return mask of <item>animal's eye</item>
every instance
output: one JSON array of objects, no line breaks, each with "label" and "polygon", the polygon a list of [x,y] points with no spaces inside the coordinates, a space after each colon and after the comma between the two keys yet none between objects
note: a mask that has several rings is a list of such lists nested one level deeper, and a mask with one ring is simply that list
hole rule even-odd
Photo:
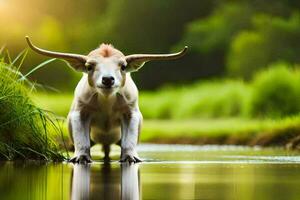
[{"label": "animal's eye", "polygon": [[95,65],[95,63],[88,63],[87,62],[86,67],[88,71],[92,71]]},{"label": "animal's eye", "polygon": [[90,72],[93,68],[93,66],[89,65],[87,67],[88,72],[89,70]]},{"label": "animal's eye", "polygon": [[124,71],[125,71],[126,67],[126,65],[125,64],[121,64],[121,70]]}]

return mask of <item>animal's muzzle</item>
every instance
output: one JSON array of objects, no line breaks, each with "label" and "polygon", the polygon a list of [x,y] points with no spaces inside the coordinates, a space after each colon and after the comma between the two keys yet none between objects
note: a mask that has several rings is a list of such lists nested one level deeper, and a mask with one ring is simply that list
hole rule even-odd
[{"label": "animal's muzzle", "polygon": [[115,81],[114,77],[110,76],[106,77],[102,77],[102,83],[105,87],[109,87],[108,88],[113,86],[115,82]]}]

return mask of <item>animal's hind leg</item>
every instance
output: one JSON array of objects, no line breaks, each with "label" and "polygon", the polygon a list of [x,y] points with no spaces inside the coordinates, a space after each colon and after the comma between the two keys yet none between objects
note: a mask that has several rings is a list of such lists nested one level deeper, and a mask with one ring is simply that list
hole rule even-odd
[{"label": "animal's hind leg", "polygon": [[110,159],[109,155],[110,151],[110,145],[106,145],[106,144],[102,146],[104,154],[104,161],[109,161]]}]

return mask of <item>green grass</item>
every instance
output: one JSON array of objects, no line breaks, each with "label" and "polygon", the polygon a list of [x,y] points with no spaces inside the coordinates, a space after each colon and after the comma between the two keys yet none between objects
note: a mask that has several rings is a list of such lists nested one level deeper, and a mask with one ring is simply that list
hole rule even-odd
[{"label": "green grass", "polygon": [[[270,119],[228,118],[205,118],[183,119],[145,119],[143,125],[141,136],[140,135],[141,142],[178,143],[207,144],[245,144],[254,145],[258,144],[265,145],[286,145],[295,137],[300,134],[300,114],[299,116]],[[70,106],[73,96],[72,94],[51,94],[39,93],[34,96],[35,100],[41,107],[66,116]],[[69,145],[70,143],[67,131],[66,126],[64,123],[65,139]],[[274,140],[277,138],[281,139],[281,141]],[[140,96],[144,96],[143,92]],[[139,103],[142,104],[143,100]]]},{"label": "green grass", "polygon": [[[239,80],[222,80],[198,82],[190,85],[165,87],[155,91],[147,92],[141,91],[139,104],[145,120],[142,131],[141,140],[145,142],[184,143],[206,143],[259,144],[266,145],[270,144],[285,145],[291,142],[300,135],[300,117],[299,113],[300,107],[300,81],[299,70],[293,68],[281,63],[257,74],[252,82],[246,82]],[[40,106],[45,109],[66,117],[72,101],[73,94],[51,93],[39,93],[32,98]]]},{"label": "green grass", "polygon": [[140,96],[140,107],[145,118],[154,119],[176,119],[199,118],[214,118],[237,117],[243,117],[248,115],[248,101],[251,96],[251,87],[242,81],[238,80],[217,80],[215,81],[201,81],[190,85],[166,87],[154,92],[142,92]]},{"label": "green grass", "polygon": [[32,93],[31,97],[34,102],[39,106],[46,110],[53,112],[58,115],[65,117],[66,117],[70,109],[73,97],[73,94],[51,93]]},{"label": "green grass", "polygon": [[[7,64],[0,58],[0,120],[0,159],[11,160],[21,159],[24,160],[28,159],[49,160],[63,160],[64,157],[56,142],[52,136],[61,134],[61,130],[58,125],[57,118],[53,115],[36,106],[31,100],[29,95],[32,91],[35,85],[28,81],[26,77],[19,72],[19,69],[26,55],[26,51],[23,51],[15,60]],[[48,134],[50,127],[53,131],[52,135]],[[17,65],[17,61],[19,61],[18,67]]]},{"label": "green grass", "polygon": [[[139,105],[145,119],[174,119],[217,118],[246,118],[250,119],[257,118],[273,118],[273,119],[297,115],[300,113],[300,71],[292,66],[282,63],[271,65],[268,69],[257,74],[252,81],[248,82],[234,79],[230,80],[221,80],[201,81],[188,85],[180,85],[165,87],[155,91],[148,92],[142,91],[140,94]],[[42,107],[54,111],[60,115],[66,116],[70,107],[73,96],[72,94],[48,94],[44,93],[33,99]]]},{"label": "green grass", "polygon": [[[285,143],[300,134],[300,116],[296,116],[294,117],[289,117],[282,119],[270,120],[272,119],[240,119],[236,118],[218,119],[207,119],[173,120],[145,120],[142,131],[141,140],[145,142],[164,142],[171,143],[169,142],[184,143],[217,143],[248,144],[258,144],[264,138],[271,140],[272,138],[281,136],[287,134],[286,141],[281,141]],[[265,141],[267,143],[271,145],[272,141]]]}]

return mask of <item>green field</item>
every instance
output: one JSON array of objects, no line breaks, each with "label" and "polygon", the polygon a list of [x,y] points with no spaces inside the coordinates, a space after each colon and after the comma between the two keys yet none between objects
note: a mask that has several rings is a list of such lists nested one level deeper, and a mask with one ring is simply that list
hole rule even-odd
[{"label": "green field", "polygon": [[[209,144],[232,144],[274,146],[283,146],[293,149],[299,149],[300,139],[300,117],[299,113],[300,107],[300,81],[299,70],[292,69],[284,65],[279,65],[257,74],[253,80],[247,82],[235,79],[199,82],[188,85],[179,85],[164,87],[155,91],[141,91],[139,104],[145,120],[140,138],[141,142],[164,143]],[[64,159],[60,150],[71,149],[72,145],[68,133],[65,119],[72,103],[73,93],[43,93],[33,91],[34,85],[20,74],[14,67],[8,68],[6,63],[2,63],[1,69],[3,75],[0,80],[2,90],[0,96],[0,106],[3,113],[0,120],[1,136],[0,152],[3,158],[9,160],[22,158],[43,159],[49,160],[54,159]]]},{"label": "green field", "polygon": [[[268,145],[287,145],[290,147],[294,147],[293,141],[300,134],[300,116],[272,119],[260,119],[238,118],[215,118],[173,119],[146,119],[144,120],[142,132],[140,138],[142,142],[169,143],[209,144],[227,144]],[[52,111],[66,118],[72,100],[73,94],[54,94],[36,93],[33,97],[35,103],[44,109]],[[66,143],[68,143],[68,136],[66,128],[65,129]],[[141,93],[142,100],[143,98],[144,93]],[[140,104],[145,103],[141,101]]]}]

